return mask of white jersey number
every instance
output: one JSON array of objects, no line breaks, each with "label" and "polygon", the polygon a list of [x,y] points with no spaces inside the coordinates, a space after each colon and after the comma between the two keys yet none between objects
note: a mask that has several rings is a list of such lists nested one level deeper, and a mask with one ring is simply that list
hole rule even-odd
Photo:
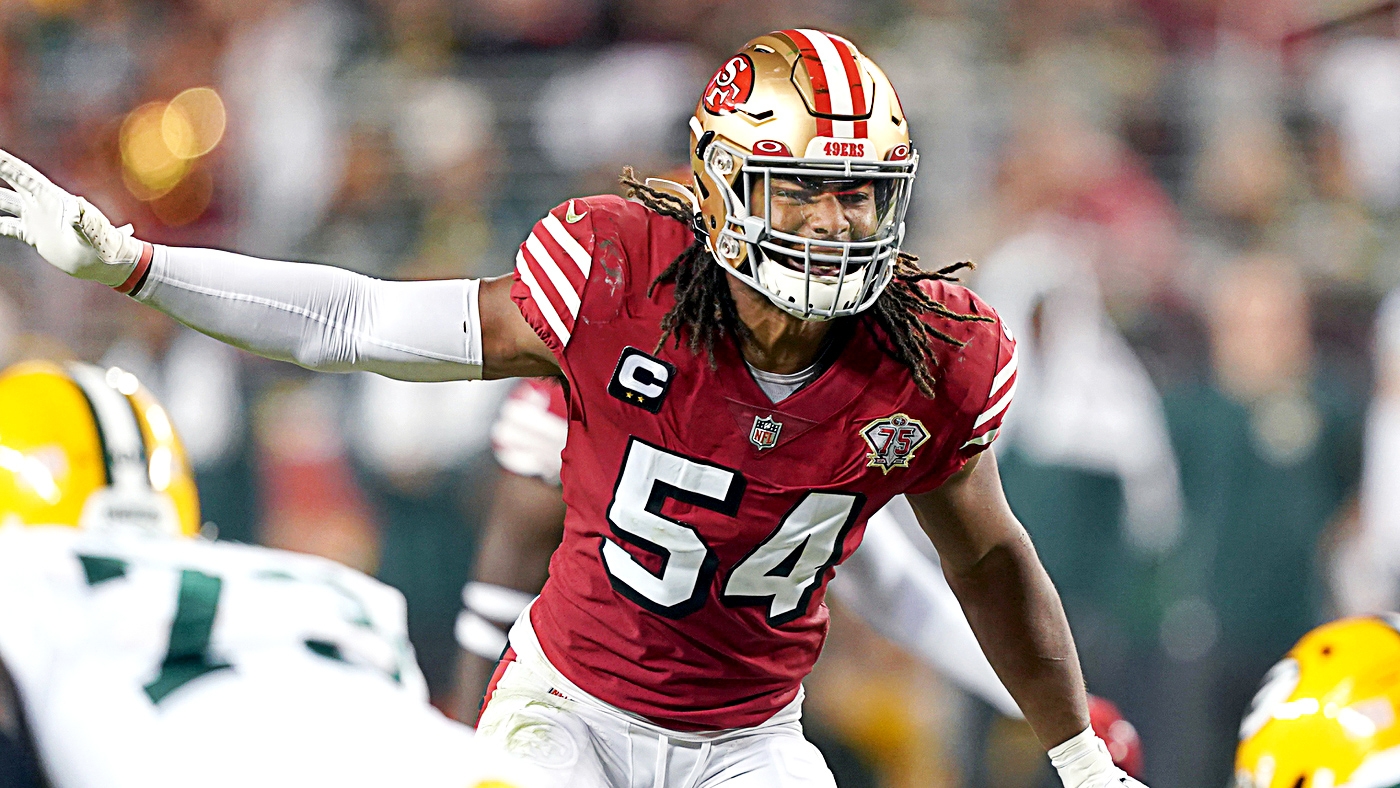
[{"label": "white jersey number", "polygon": [[[668,498],[734,517],[745,489],[745,479],[738,472],[669,452],[633,437],[628,447],[607,517],[617,538],[655,556],[656,571],[643,565],[619,544],[605,538],[600,551],[613,588],[646,610],[677,619],[703,607],[718,566],[718,557],[693,526],[660,513]],[[772,533],[729,571],[720,599],[726,606],[766,606],[768,623],[775,626],[802,617],[826,569],[835,564],[863,497],[857,494],[809,491]]]},{"label": "white jersey number", "polygon": [[852,521],[860,496],[847,493],[831,493],[811,491],[782,520],[775,531],[731,570],[723,586],[722,601],[729,606],[751,605],[768,607],[767,619],[770,625],[785,623],[803,615],[824,571],[834,564],[847,527]]}]

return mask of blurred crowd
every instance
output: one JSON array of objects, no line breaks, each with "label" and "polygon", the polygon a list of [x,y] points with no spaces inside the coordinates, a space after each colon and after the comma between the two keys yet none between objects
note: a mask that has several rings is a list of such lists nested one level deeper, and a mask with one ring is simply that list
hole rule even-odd
[{"label": "blurred crowd", "polygon": [[[0,143],[153,242],[221,247],[283,259],[333,263],[379,277],[432,278],[504,274],[531,223],[564,197],[615,190],[621,165],[662,176],[686,167],[686,120],[710,71],[745,40],[774,28],[819,27],[845,34],[882,65],[900,92],[921,158],[908,244],[929,266],[975,260],[970,284],[1001,312],[1021,343],[1021,384],[997,449],[1008,496],[1063,595],[1091,690],[1115,700],[1143,734],[1150,786],[1222,786],[1229,780],[1237,725],[1263,673],[1306,630],[1332,616],[1396,608],[1400,582],[1400,296],[1386,299],[1400,284],[1400,17],[1392,7],[1333,0],[0,0]],[[221,537],[319,553],[374,573],[408,595],[411,633],[436,698],[452,690],[453,622],[494,477],[488,427],[509,383],[404,384],[368,375],[318,376],[231,350],[103,288],[65,279],[13,242],[0,247],[0,361],[35,355],[86,358],[134,371],[168,404],[198,471],[207,528]],[[838,609],[829,648],[809,683],[808,724],[845,786],[1034,786],[1049,774],[1027,728],[960,694]]]}]

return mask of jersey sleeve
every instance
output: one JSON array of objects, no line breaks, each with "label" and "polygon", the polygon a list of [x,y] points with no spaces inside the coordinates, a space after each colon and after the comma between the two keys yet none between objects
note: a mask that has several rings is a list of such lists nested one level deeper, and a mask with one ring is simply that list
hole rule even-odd
[{"label": "jersey sleeve", "polygon": [[594,204],[602,198],[572,199],[556,207],[535,225],[517,253],[511,294],[525,318],[563,365],[565,349],[573,338],[588,286],[595,273],[594,254],[599,245],[594,214],[600,207]]},{"label": "jersey sleeve", "polygon": [[980,403],[970,410],[973,415],[970,431],[958,450],[959,455],[965,460],[987,448],[997,437],[1016,390],[1018,358],[1015,339],[1010,329],[997,317],[997,336],[998,344],[994,363],[990,368],[995,370],[987,387],[987,396],[983,399],[971,399],[973,403]]},{"label": "jersey sleeve", "polygon": [[492,430],[493,449],[498,463],[506,470],[521,476],[536,477],[552,485],[560,485],[561,455],[567,438],[567,411],[562,385],[552,380],[528,379],[518,383],[504,404]]},{"label": "jersey sleeve", "polygon": [[943,426],[934,461],[924,466],[925,472],[911,480],[905,492],[918,494],[934,489],[960,470],[973,457],[987,448],[999,435],[1016,390],[1018,369],[1016,341],[1011,331],[993,308],[965,287],[949,282],[921,282],[927,294],[962,319],[926,317],[939,330],[958,341],[954,343],[941,342],[937,345],[939,389],[931,416]]}]

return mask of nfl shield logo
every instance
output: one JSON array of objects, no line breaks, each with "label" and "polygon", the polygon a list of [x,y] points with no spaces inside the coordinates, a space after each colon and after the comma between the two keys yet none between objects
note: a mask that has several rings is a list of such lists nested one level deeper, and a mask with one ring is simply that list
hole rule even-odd
[{"label": "nfl shield logo", "polygon": [[931,435],[920,421],[901,413],[870,422],[861,433],[871,451],[867,455],[867,467],[879,467],[886,475],[892,468],[907,468],[915,452]]},{"label": "nfl shield logo", "polygon": [[750,441],[760,451],[774,447],[777,441],[783,425],[770,416],[765,417],[756,417],[750,435]]}]

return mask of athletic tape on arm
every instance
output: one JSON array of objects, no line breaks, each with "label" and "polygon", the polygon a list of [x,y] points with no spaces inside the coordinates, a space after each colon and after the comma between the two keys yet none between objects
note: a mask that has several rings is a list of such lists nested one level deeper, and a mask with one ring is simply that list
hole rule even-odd
[{"label": "athletic tape on arm", "polygon": [[479,283],[475,280],[393,282],[376,279],[329,266],[265,260],[217,250],[156,246],[149,274],[135,297],[197,330],[258,355],[299,364],[312,370],[340,372],[369,371],[404,380],[435,381],[481,378],[482,357],[481,329],[477,301]]}]

